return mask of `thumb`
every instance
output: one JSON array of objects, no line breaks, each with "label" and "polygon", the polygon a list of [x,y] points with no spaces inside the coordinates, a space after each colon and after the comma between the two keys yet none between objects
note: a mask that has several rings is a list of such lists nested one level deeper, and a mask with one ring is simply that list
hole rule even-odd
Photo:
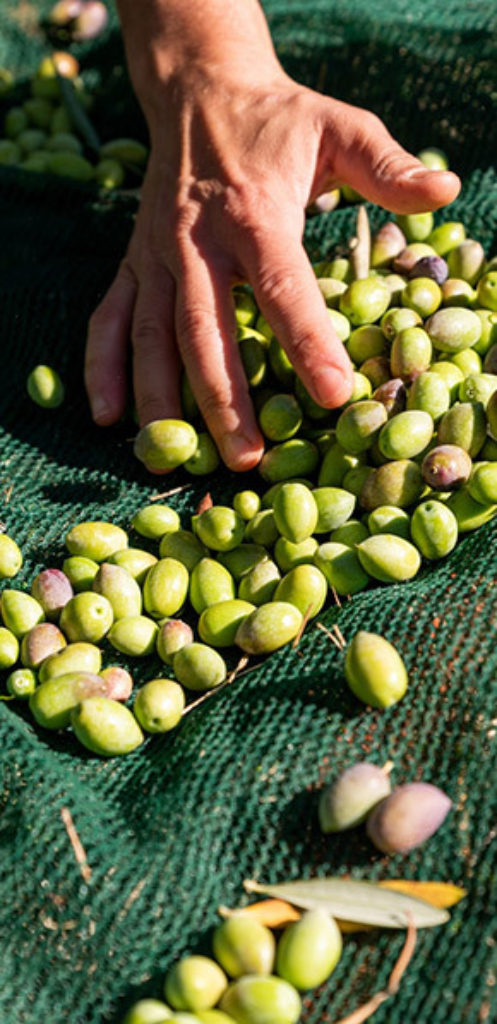
[{"label": "thumb", "polygon": [[415,157],[402,148],[393,138],[381,120],[374,113],[334,100],[328,100],[326,106],[325,121],[323,137],[323,156],[326,169],[335,182],[347,183],[364,197],[396,213],[413,213],[436,209],[453,201],[459,192],[461,185],[458,176],[449,171],[429,170]]}]

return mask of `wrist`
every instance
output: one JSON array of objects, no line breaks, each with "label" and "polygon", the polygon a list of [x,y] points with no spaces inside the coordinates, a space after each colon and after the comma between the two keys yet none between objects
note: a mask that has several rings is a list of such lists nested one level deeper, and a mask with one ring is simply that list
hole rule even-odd
[{"label": "wrist", "polygon": [[236,90],[253,84],[255,66],[258,82],[277,80],[283,72],[276,56],[266,22],[258,0],[204,0],[200,6],[197,0],[144,0],[137,6],[135,0],[118,0],[129,69],[136,93],[151,128],[158,117],[164,117],[164,105],[190,95],[200,95],[217,87]]}]

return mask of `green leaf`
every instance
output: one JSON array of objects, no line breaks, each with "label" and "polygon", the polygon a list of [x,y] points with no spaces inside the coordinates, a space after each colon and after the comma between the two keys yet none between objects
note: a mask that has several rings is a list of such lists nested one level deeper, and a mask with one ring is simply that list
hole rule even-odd
[{"label": "green leaf", "polygon": [[446,910],[434,907],[424,901],[400,892],[382,888],[374,883],[334,877],[294,881],[277,885],[263,885],[248,879],[244,884],[246,891],[259,893],[284,900],[302,909],[323,909],[333,917],[361,924],[387,928],[407,928],[409,915],[417,928],[433,927],[447,922],[451,917]]},{"label": "green leaf", "polygon": [[100,151],[100,141],[93,125],[80,102],[75,88],[71,80],[58,74],[57,75],[62,101],[75,127],[89,148],[97,153]]}]

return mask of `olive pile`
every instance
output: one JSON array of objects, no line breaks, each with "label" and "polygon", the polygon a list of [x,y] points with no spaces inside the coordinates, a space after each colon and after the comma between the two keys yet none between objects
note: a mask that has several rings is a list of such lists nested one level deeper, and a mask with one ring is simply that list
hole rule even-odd
[{"label": "olive pile", "polygon": [[299,993],[318,986],[328,979],[339,961],[342,950],[341,933],[335,920],[322,910],[309,910],[286,928],[276,944],[272,931],[262,924],[241,914],[230,917],[215,929],[212,943],[215,960],[204,956],[187,956],[175,964],[166,975],[164,989],[167,1004],[155,999],[147,999],[137,1002],[126,1014],[123,1024],[160,1024],[169,1020],[182,1024],[295,1024],[299,1020],[302,1008]]},{"label": "olive pile", "polygon": [[[118,188],[128,183],[133,186],[140,180],[148,155],[148,149],[138,140],[123,138],[110,140],[99,146],[95,138],[90,147],[88,135],[82,127],[80,111],[90,111],[95,99],[86,89],[79,75],[79,63],[70,52],[57,51],[41,61],[30,83],[30,96],[21,103],[16,102],[6,111],[3,122],[3,136],[0,140],[0,165],[18,167],[24,170],[70,178],[84,182],[95,182],[99,187],[107,189]],[[6,69],[0,68],[0,99],[7,99],[14,91],[15,83],[13,75]],[[72,99],[71,103],[61,87],[60,78],[66,80]]]},{"label": "olive pile", "polygon": [[[369,276],[353,280],[352,261],[341,256],[315,268],[330,318],[354,365],[354,392],[348,404],[336,413],[321,407],[309,396],[247,288],[234,291],[240,351],[267,446],[258,471],[270,486],[259,510],[255,493],[242,515],[248,522],[242,539],[274,549],[275,573],[313,564],[304,572],[315,580],[317,567],[338,594],[353,594],[365,587],[371,578],[384,582],[406,581],[418,573],[422,557],[431,562],[449,554],[460,535],[489,521],[497,511],[497,258],[487,261],[480,243],[467,237],[462,222],[448,222],[434,228],[432,213],[402,216],[383,226],[372,240]],[[180,420],[160,420],[143,427],[136,440],[135,453],[151,470],[171,469],[181,464],[194,473],[212,472],[219,462],[215,446],[206,431]],[[198,413],[187,380],[183,380],[184,416],[194,423]],[[278,584],[278,598],[291,584]]]}]

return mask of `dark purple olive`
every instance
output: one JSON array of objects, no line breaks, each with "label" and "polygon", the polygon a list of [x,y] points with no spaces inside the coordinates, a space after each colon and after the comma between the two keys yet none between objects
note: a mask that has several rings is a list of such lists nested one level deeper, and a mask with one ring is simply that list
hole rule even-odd
[{"label": "dark purple olive", "polygon": [[470,455],[460,446],[449,444],[442,444],[432,449],[425,457],[422,463],[422,475],[424,480],[432,489],[443,491],[451,490],[461,487],[469,478],[472,468],[472,461]]},{"label": "dark purple olive", "polygon": [[406,404],[406,389],[403,381],[399,378],[391,378],[377,387],[372,396],[374,400],[382,402],[385,406],[389,418],[405,410]]},{"label": "dark purple olive", "polygon": [[420,277],[427,277],[433,280],[440,285],[448,278],[449,270],[446,262],[441,256],[426,256],[419,259],[408,272],[409,279]]}]

